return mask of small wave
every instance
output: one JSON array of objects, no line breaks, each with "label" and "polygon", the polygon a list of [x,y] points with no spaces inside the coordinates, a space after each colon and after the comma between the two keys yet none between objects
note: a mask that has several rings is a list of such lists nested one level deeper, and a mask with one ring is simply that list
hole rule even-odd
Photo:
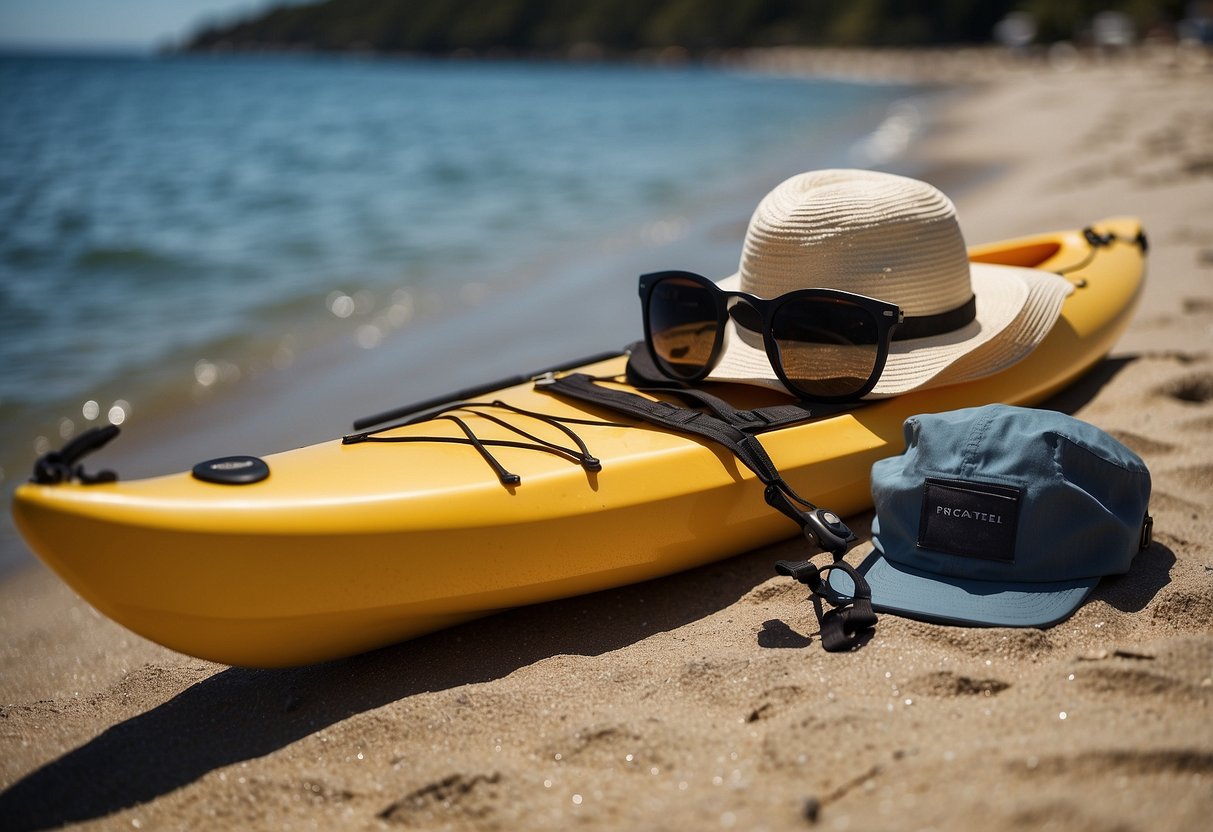
[{"label": "small wave", "polygon": [[446,161],[436,161],[427,166],[426,174],[436,185],[459,185],[473,180],[472,172],[466,166]]},{"label": "small wave", "polygon": [[52,252],[46,248],[22,243],[0,245],[0,260],[7,265],[17,268],[26,268],[39,265],[52,259]]},{"label": "small wave", "polygon": [[87,248],[76,257],[75,265],[82,268],[110,269],[115,268],[177,268],[184,264],[176,258],[157,251],[137,246],[125,247],[114,247],[103,246]]}]

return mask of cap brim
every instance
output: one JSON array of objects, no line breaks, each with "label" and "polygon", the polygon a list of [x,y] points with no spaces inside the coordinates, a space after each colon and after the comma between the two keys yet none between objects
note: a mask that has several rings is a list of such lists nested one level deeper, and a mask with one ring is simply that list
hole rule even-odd
[{"label": "cap brim", "polygon": [[[888,560],[878,551],[873,551],[857,569],[869,583],[872,593],[872,605],[875,610],[938,623],[988,626],[1045,628],[1066,619],[1079,607],[1098,583],[1099,577],[1048,583],[1019,583],[970,580],[923,572]],[[831,570],[828,582],[829,590],[841,599],[852,598],[855,583],[843,570]]]}]

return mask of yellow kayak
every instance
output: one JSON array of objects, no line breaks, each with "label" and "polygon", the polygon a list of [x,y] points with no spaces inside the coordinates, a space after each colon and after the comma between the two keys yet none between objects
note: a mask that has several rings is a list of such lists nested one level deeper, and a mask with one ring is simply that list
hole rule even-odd
[{"label": "yellow kayak", "polygon": [[[789,537],[797,528],[764,502],[762,484],[726,452],[691,438],[647,425],[575,424],[575,431],[602,468],[594,472],[558,454],[495,446],[492,455],[522,481],[504,485],[472,446],[445,442],[325,443],[266,457],[269,476],[237,487],[184,473],[142,480],[91,484],[24,484],[14,495],[15,521],[31,548],[77,592],[107,616],[150,640],[203,659],[244,666],[289,666],[337,658],[399,641],[503,609],[637,582],[690,568]],[[1075,286],[1054,329],[1030,356],[999,374],[972,382],[885,399],[842,414],[764,434],[761,441],[790,485],[817,504],[846,516],[870,507],[869,472],[873,461],[903,451],[901,424],[910,415],[992,403],[1035,404],[1069,384],[1107,354],[1129,322],[1143,286],[1144,242],[1136,219],[1099,222],[1089,229],[1044,234],[972,248],[971,259],[1062,272]],[[552,416],[601,422],[620,418],[536,390],[527,382],[483,397]],[[441,420],[389,430],[386,437],[464,437],[457,423]],[[721,384],[713,390],[741,408],[776,403],[776,393]],[[479,438],[510,440],[518,437],[484,416],[462,414]],[[509,415],[540,439],[567,445],[568,437],[545,422]],[[624,357],[580,368],[593,376],[623,373]],[[214,467],[232,472],[255,463],[235,459]]]}]

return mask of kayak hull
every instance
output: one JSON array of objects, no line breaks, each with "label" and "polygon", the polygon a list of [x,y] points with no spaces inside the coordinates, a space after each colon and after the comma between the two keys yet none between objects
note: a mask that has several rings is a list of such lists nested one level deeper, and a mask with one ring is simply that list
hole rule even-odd
[{"label": "kayak hull", "polygon": [[[298,665],[352,655],[507,608],[625,585],[673,573],[787,538],[796,528],[764,502],[761,483],[725,450],[658,428],[574,425],[603,469],[591,473],[559,456],[498,447],[492,453],[523,481],[504,487],[475,450],[462,444],[344,444],[336,440],[267,457],[269,479],[240,487],[208,483],[186,474],[107,484],[21,485],[14,498],[14,519],[31,548],[96,609],[142,636],[184,653],[222,663],[263,667]],[[871,403],[848,413],[762,435],[762,443],[794,489],[843,516],[870,508],[869,473],[872,462],[903,451],[901,424],[908,416],[990,403],[1035,404],[1073,382],[1107,354],[1127,326],[1143,286],[1144,266],[1136,219],[1115,219],[1094,225],[1119,240],[1094,251],[1079,230],[1047,234],[973,248],[972,259],[1061,270],[1091,261],[1066,275],[1077,286],[1045,341],[1028,358],[989,378]],[[612,420],[616,415],[554,397],[525,383],[483,397],[555,416]],[[778,395],[755,387],[717,386],[714,391],[744,408],[777,402]],[[453,423],[435,422],[393,431],[390,435],[461,436]],[[595,376],[622,371],[625,359],[619,357],[584,368]],[[479,437],[510,436],[489,422],[468,416]],[[568,441],[548,426],[510,417],[551,441]]]}]

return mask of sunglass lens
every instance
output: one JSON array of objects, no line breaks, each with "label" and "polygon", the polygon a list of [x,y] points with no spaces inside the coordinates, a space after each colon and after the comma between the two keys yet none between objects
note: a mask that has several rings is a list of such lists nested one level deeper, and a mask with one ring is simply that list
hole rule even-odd
[{"label": "sunglass lens", "polygon": [[711,360],[718,327],[717,310],[714,295],[710,289],[690,279],[678,277],[662,278],[653,288],[648,302],[648,323],[654,357],[668,374],[677,378],[692,379],[703,373]]},{"label": "sunglass lens", "polygon": [[864,388],[875,373],[880,341],[880,325],[872,312],[845,300],[801,299],[792,298],[779,306],[773,318],[772,327],[784,373],[802,395],[818,398],[834,398],[854,395]]}]

